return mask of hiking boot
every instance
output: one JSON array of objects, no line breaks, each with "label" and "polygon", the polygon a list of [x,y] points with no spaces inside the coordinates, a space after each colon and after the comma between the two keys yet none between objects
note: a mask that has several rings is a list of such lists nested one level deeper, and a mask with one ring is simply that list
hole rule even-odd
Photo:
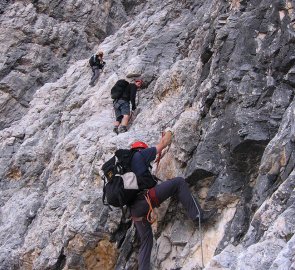
[{"label": "hiking boot", "polygon": [[118,127],[114,127],[113,129],[113,133],[114,132],[118,135],[119,134]]},{"label": "hiking boot", "polygon": [[127,132],[127,126],[121,126],[119,130],[119,133],[122,133]]}]

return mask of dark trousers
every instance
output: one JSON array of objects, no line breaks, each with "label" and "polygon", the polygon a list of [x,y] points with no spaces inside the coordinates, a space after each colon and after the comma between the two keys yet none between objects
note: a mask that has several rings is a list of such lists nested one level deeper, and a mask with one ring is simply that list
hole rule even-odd
[{"label": "dark trousers", "polygon": [[94,66],[90,68],[92,68],[93,75],[89,84],[90,85],[94,85],[95,81],[96,81],[100,74],[101,69],[100,71],[99,67],[95,66]]},{"label": "dark trousers", "polygon": [[[181,203],[185,209],[189,217],[193,220],[198,219],[199,215],[202,215],[201,208],[196,199],[194,200],[191,194],[187,184],[183,178],[178,177],[166,181],[154,187],[155,189],[157,199],[160,204],[171,196],[176,195],[178,199]],[[151,225],[149,222],[144,219],[143,221],[135,221],[134,223],[138,234],[140,238],[140,245],[138,261],[139,266],[139,270],[150,270],[150,260],[153,243],[153,237]],[[143,217],[148,213],[149,207],[145,199],[142,198],[135,201],[133,205],[130,207],[131,211],[131,215],[134,217]]]}]

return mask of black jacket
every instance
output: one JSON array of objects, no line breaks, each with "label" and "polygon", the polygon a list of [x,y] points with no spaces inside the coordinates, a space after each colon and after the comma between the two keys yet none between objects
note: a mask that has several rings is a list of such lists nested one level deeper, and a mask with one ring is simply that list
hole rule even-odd
[{"label": "black jacket", "polygon": [[132,106],[132,110],[135,110],[136,108],[136,101],[137,87],[134,83],[130,83],[129,85],[124,92],[121,98],[119,98],[127,101],[130,101]]},{"label": "black jacket", "polygon": [[95,55],[92,55],[90,60],[90,64],[93,68],[93,66],[100,68],[98,69],[103,69],[103,68],[106,63],[102,60],[99,59],[97,55],[93,54]]}]

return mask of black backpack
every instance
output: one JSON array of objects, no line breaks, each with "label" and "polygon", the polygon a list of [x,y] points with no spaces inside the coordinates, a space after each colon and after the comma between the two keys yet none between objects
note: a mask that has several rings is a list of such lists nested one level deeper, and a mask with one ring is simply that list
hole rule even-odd
[{"label": "black backpack", "polygon": [[116,100],[122,97],[124,93],[129,85],[129,82],[125,81],[127,80],[121,79],[120,80],[119,79],[113,87],[112,86],[111,93],[111,98],[115,100]]},{"label": "black backpack", "polygon": [[[111,205],[115,207],[122,207],[126,205],[129,206],[136,198],[139,192],[151,188],[157,184],[157,178],[155,177],[149,172],[142,176],[136,176],[131,170],[131,161],[134,154],[138,151],[134,150],[124,149],[118,149],[113,157],[103,164],[102,169],[104,174],[103,178],[104,182],[103,193],[103,205]],[[107,199],[107,204],[105,203],[105,199]]]},{"label": "black backpack", "polygon": [[91,67],[95,65],[96,63],[96,55],[95,54],[91,56],[89,60],[89,63]]}]

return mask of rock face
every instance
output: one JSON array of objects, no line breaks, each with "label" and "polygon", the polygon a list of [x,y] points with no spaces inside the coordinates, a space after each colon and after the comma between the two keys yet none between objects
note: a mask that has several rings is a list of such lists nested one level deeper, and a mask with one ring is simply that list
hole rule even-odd
[{"label": "rock face", "polygon": [[127,16],[121,1],[104,1],[104,3],[93,3],[96,1],[72,1],[40,0],[38,1],[11,1],[15,3],[3,2],[0,6],[1,53],[0,60],[0,88],[1,94],[0,129],[10,126],[13,122],[18,120],[28,111],[29,105],[35,91],[47,82],[54,82],[65,72],[69,64],[88,57],[95,52],[94,48],[108,35],[112,33],[126,21]]},{"label": "rock face", "polygon": [[[0,269],[137,269],[138,240],[131,221],[123,222],[120,209],[111,210],[102,204],[102,182],[99,169],[117,148],[127,148],[135,140],[141,140],[153,145],[159,141],[162,127],[169,126],[174,128],[173,143],[161,160],[157,172],[158,177],[166,180],[175,176],[185,176],[193,194],[198,197],[203,207],[218,207],[218,215],[201,230],[187,218],[181,205],[173,198],[158,209],[158,219],[153,228],[155,233],[152,269],[201,269],[204,264],[205,270],[295,269],[294,233],[295,229],[294,191],[295,185],[295,144],[294,59],[295,19],[293,1],[197,1],[193,0],[108,1],[95,5],[93,1],[5,1],[0,5],[1,17],[1,78],[0,187]],[[145,79],[145,88],[138,92],[139,100],[137,113],[127,133],[117,135],[112,132],[113,113],[110,90],[116,80],[127,76],[131,82],[135,75]],[[99,50],[104,50],[106,66],[95,87],[88,86],[92,74],[88,64],[89,52]]]}]

